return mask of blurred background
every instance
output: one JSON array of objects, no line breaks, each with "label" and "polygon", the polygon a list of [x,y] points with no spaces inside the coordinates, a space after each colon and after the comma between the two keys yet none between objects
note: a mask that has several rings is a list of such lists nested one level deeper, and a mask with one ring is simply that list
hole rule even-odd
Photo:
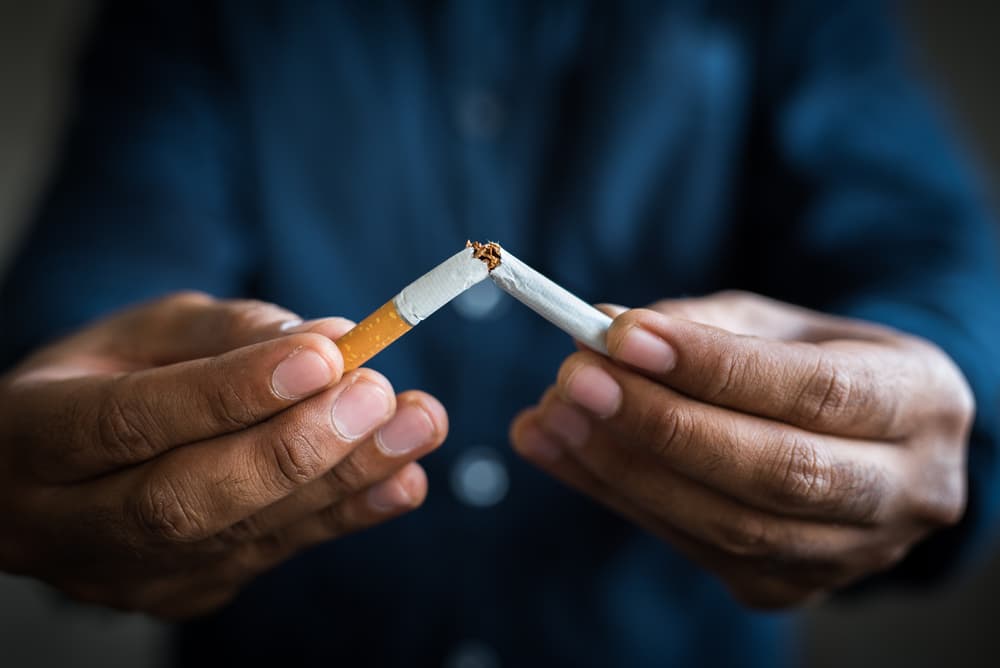
[{"label": "blurred background", "polygon": [[[828,604],[803,615],[804,661],[807,666],[1000,666],[1000,633],[994,620],[1000,619],[1000,557],[999,553],[964,578],[936,591],[882,594],[847,603]],[[0,0],[0,274],[14,251],[28,211],[50,164],[67,104],[70,69],[80,39],[85,35],[96,3],[92,0]],[[1000,64],[1000,43],[995,34],[1000,25],[1000,4],[986,0],[958,0],[946,3],[932,0],[901,2],[899,19],[912,36],[919,61],[975,160],[991,193],[1000,194],[1000,87],[995,76]],[[0,575],[0,667],[17,668],[32,666],[91,666],[151,668],[164,665],[166,629],[140,616],[123,615],[71,604],[32,581]]]}]

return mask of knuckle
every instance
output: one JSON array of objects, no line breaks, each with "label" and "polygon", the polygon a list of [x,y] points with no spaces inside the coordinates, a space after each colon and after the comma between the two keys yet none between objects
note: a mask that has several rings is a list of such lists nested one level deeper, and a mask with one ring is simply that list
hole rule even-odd
[{"label": "knuckle", "polygon": [[741,290],[726,290],[713,295],[712,301],[720,312],[728,312],[730,318],[738,322],[752,322],[755,312],[759,311],[761,307],[765,305],[765,300],[757,294]]},{"label": "knuckle", "polygon": [[276,531],[256,536],[252,542],[245,544],[243,548],[234,550],[234,558],[232,562],[231,577],[235,584],[248,577],[253,577],[286,558],[296,550],[293,533],[286,527]]},{"label": "knuckle", "polygon": [[238,336],[248,330],[252,330],[285,318],[287,312],[274,304],[257,300],[239,300],[231,303],[229,318],[229,325],[234,336]]},{"label": "knuckle", "polygon": [[257,423],[260,418],[259,412],[255,407],[255,403],[245,396],[237,380],[232,379],[226,369],[217,369],[218,373],[211,374],[213,387],[209,403],[212,419],[228,431],[237,431],[245,429]]},{"label": "knuckle", "polygon": [[192,306],[202,306],[214,303],[214,298],[210,295],[202,291],[194,290],[183,290],[171,293],[161,299],[160,304],[169,308],[182,308]]},{"label": "knuckle", "polygon": [[273,449],[274,471],[273,480],[281,492],[289,492],[315,479],[324,472],[324,458],[306,428],[300,427],[289,427],[278,431]]},{"label": "knuckle", "polygon": [[718,355],[715,365],[716,373],[710,374],[707,381],[710,385],[707,391],[707,399],[711,404],[727,397],[746,374],[747,364],[747,358],[741,355],[737,355],[727,350]]},{"label": "knuckle", "polygon": [[323,477],[323,479],[328,491],[330,500],[337,500],[355,493],[370,483],[368,473],[363,465],[359,463],[357,457],[351,457],[331,468]]},{"label": "knuckle", "polygon": [[961,485],[961,491],[957,490],[945,497],[939,504],[936,515],[934,518],[940,526],[953,526],[959,523],[964,516],[967,504],[967,497],[964,482]]},{"label": "knuckle", "polygon": [[262,533],[262,528],[259,520],[254,515],[243,519],[220,532],[216,536],[219,543],[223,548],[232,548],[247,543],[260,540]]},{"label": "knuckle", "polygon": [[966,478],[962,470],[957,467],[953,467],[946,475],[942,476],[937,484],[924,486],[917,501],[917,514],[933,527],[944,527],[956,525],[963,517],[966,509],[968,492]]},{"label": "knuckle", "polygon": [[650,304],[647,309],[663,313],[668,313],[675,309],[678,302],[677,300],[666,299],[662,299]]},{"label": "knuckle", "polygon": [[935,387],[948,389],[937,394],[937,418],[945,433],[966,435],[970,429],[976,410],[976,402],[975,397],[964,376],[950,360],[946,360],[941,370],[930,379],[930,384]]},{"label": "knuckle", "polygon": [[209,536],[206,520],[195,510],[191,497],[180,488],[176,481],[163,477],[148,483],[138,498],[134,512],[139,525],[146,534],[154,539],[177,543],[195,542]]},{"label": "knuckle", "polygon": [[765,467],[765,474],[769,480],[768,487],[772,501],[778,506],[832,513],[845,520],[863,523],[874,522],[885,497],[887,483],[882,472],[866,464],[847,460],[834,463],[825,447],[804,435],[789,431],[778,440],[771,467]]},{"label": "knuckle", "polygon": [[796,507],[824,505],[831,500],[835,489],[832,472],[819,448],[806,437],[793,432],[787,432],[780,437],[775,448],[777,455],[773,457],[771,467],[765,467],[765,474],[769,482],[770,491],[776,503]]},{"label": "knuckle", "polygon": [[724,302],[732,306],[759,301],[759,297],[753,293],[747,291],[735,289],[727,289],[714,293],[711,297],[717,301]]},{"label": "knuckle", "polygon": [[646,444],[652,451],[656,455],[668,458],[676,454],[678,449],[682,448],[690,430],[687,427],[687,416],[683,411],[676,407],[651,406],[639,412],[633,424],[633,433],[641,444]]},{"label": "knuckle", "polygon": [[155,454],[155,449],[149,435],[155,423],[151,410],[145,400],[137,394],[128,392],[123,376],[111,384],[97,414],[97,432],[102,444],[115,462],[129,462],[137,458],[146,459]]},{"label": "knuckle", "polygon": [[778,545],[768,523],[761,518],[751,515],[743,515],[730,522],[724,522],[717,529],[719,546],[726,552],[739,557],[758,558],[770,557],[778,551]]},{"label": "knuckle", "polygon": [[321,511],[319,515],[325,536],[322,540],[327,540],[347,535],[361,528],[362,522],[352,508],[350,503],[337,503],[329,506]]},{"label": "knuckle", "polygon": [[948,423],[958,432],[964,434],[969,431],[976,411],[976,402],[973,392],[963,378],[955,392],[950,393],[950,398],[948,416]]},{"label": "knuckle", "polygon": [[802,421],[809,424],[815,423],[827,424],[839,417],[852,405],[855,390],[850,374],[837,365],[829,355],[821,354],[815,367],[811,372],[795,403],[794,413]]}]

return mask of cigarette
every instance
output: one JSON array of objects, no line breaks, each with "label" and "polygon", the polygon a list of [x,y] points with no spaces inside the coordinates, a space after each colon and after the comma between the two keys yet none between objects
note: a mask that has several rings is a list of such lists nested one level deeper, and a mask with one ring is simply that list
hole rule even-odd
[{"label": "cigarette", "polygon": [[407,286],[394,297],[360,322],[335,342],[343,355],[345,371],[358,368],[425,319],[464,291],[487,278],[492,260],[479,254],[469,246],[440,264]]},{"label": "cigarette", "polygon": [[343,355],[345,372],[358,368],[414,327],[467,289],[489,277],[503,290],[526,305],[554,325],[594,350],[606,354],[606,334],[611,322],[611,318],[533,269],[496,243],[467,242],[466,248],[443,262],[407,286],[391,300],[380,307],[335,342]]},{"label": "cigarette", "polygon": [[500,263],[490,272],[490,278],[503,290],[526,305],[552,324],[597,352],[607,355],[606,334],[612,321],[610,317],[546,277],[497,244],[493,244]]}]

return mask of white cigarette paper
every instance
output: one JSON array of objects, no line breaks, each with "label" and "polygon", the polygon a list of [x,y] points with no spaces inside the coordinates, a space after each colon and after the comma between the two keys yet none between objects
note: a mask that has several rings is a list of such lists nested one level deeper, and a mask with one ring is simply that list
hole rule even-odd
[{"label": "white cigarette paper", "polygon": [[610,317],[557,284],[529,266],[505,249],[501,248],[500,263],[488,276],[503,290],[526,305],[552,324],[597,352],[607,355],[606,334],[612,321]]},{"label": "white cigarette paper", "polygon": [[440,264],[404,288],[393,300],[397,312],[410,326],[415,326],[470,287],[486,279],[489,274],[487,263],[473,257],[472,249],[466,248]]}]

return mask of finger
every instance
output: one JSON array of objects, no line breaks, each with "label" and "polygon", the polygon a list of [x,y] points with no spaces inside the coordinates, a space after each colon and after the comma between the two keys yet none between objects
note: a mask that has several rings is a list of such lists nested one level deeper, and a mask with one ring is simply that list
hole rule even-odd
[{"label": "finger", "polygon": [[685,534],[627,499],[564,453],[564,447],[546,433],[537,423],[537,413],[532,409],[521,414],[512,424],[511,439],[516,450],[523,456],[571,487],[594,498],[647,531],[667,542],[689,559],[721,577],[735,597],[746,605],[764,609],[776,609],[806,603],[816,595],[815,590],[792,583],[779,576],[758,573],[751,563],[730,556]]},{"label": "finger", "polygon": [[223,605],[251,579],[272,568],[303,550],[320,543],[339,538],[395,518],[420,506],[428,493],[426,476],[418,464],[409,463],[378,485],[309,514],[298,521],[277,531],[227,550],[222,558],[205,557],[198,568],[140,586],[135,598],[143,603],[126,607],[146,610],[159,617],[182,619],[203,614]]},{"label": "finger", "polygon": [[648,309],[674,318],[678,318],[723,329],[733,333],[770,339],[818,342],[834,339],[882,340],[893,334],[890,329],[874,324],[825,314],[744,291],[728,290],[703,297],[662,300],[650,305]]},{"label": "finger", "polygon": [[[511,424],[510,437],[514,449],[523,457],[570,487],[597,500],[649,532],[673,543],[680,533],[652,513],[632,502],[615,487],[608,484],[585,468],[573,457],[568,454],[566,446],[557,438],[550,435],[539,423],[539,408],[524,410]],[[711,550],[714,559],[722,559],[723,555],[716,550]]]},{"label": "finger", "polygon": [[921,385],[920,368],[912,362],[913,353],[867,342],[840,340],[817,344],[738,335],[721,329],[640,309],[624,313],[612,323],[607,340],[611,357],[637,369],[687,395],[703,401],[786,422],[813,431],[859,437],[896,438],[905,435],[907,413],[901,399],[909,394],[903,388]]},{"label": "finger", "polygon": [[253,428],[173,450],[140,468],[115,476],[114,489],[101,492],[129,501],[125,513],[145,534],[170,542],[193,542],[204,540],[297,491],[327,473],[390,418],[395,408],[395,396],[388,381],[374,370],[362,369],[347,375],[337,386],[290,408]]},{"label": "finger", "polygon": [[549,437],[559,442],[563,451],[596,478],[638,507],[646,510],[668,524],[730,556],[793,568],[823,569],[832,573],[839,568],[849,568],[858,561],[854,556],[868,558],[876,549],[879,532],[841,524],[818,523],[777,515],[740,503],[674,471],[647,450],[622,446],[609,429],[562,400],[555,391],[549,391],[538,410],[538,424]]},{"label": "finger", "polygon": [[181,445],[245,429],[338,382],[344,365],[338,348],[328,337],[305,332],[260,343],[217,356],[110,377],[84,377],[58,382],[21,383],[14,397],[18,407],[11,412],[15,434],[31,447],[25,450],[35,469],[47,480],[80,480],[108,471],[146,461]]},{"label": "finger", "polygon": [[127,310],[99,325],[92,337],[98,348],[115,357],[123,357],[134,361],[139,367],[156,366],[220,354],[241,347],[264,341],[289,333],[314,332],[336,340],[355,324],[349,319],[333,317],[304,321],[296,314],[278,305],[257,300],[219,300],[199,292],[181,292]]},{"label": "finger", "polygon": [[105,322],[97,329],[96,340],[101,349],[116,357],[127,357],[142,366],[155,366],[215,355],[279,335],[283,329],[303,322],[297,314],[274,304],[253,300],[218,300],[206,294],[195,292],[181,292],[129,309]]},{"label": "finger", "polygon": [[558,388],[568,401],[587,410],[614,431],[627,445],[647,450],[679,473],[750,505],[779,514],[820,520],[871,524],[891,513],[899,491],[906,488],[898,478],[904,466],[902,449],[880,443],[855,441],[814,434],[789,426],[689,399],[647,378],[624,369],[595,353],[581,352],[570,356],[559,371]]},{"label": "finger", "polygon": [[392,476],[408,463],[433,451],[444,441],[448,430],[447,414],[443,406],[434,398],[422,392],[413,391],[400,394],[397,398],[397,408],[393,417],[374,434],[322,477],[275,504],[236,524],[219,535],[222,540],[235,544],[259,538],[275,532],[323,508],[331,506]]},{"label": "finger", "polygon": [[385,480],[370,488],[362,491],[327,507],[320,509],[277,531],[262,538],[246,543],[234,551],[234,562],[241,565],[236,570],[255,574],[273,567],[304,549],[375,526],[418,508],[427,496],[427,476],[418,463],[410,462]]}]

